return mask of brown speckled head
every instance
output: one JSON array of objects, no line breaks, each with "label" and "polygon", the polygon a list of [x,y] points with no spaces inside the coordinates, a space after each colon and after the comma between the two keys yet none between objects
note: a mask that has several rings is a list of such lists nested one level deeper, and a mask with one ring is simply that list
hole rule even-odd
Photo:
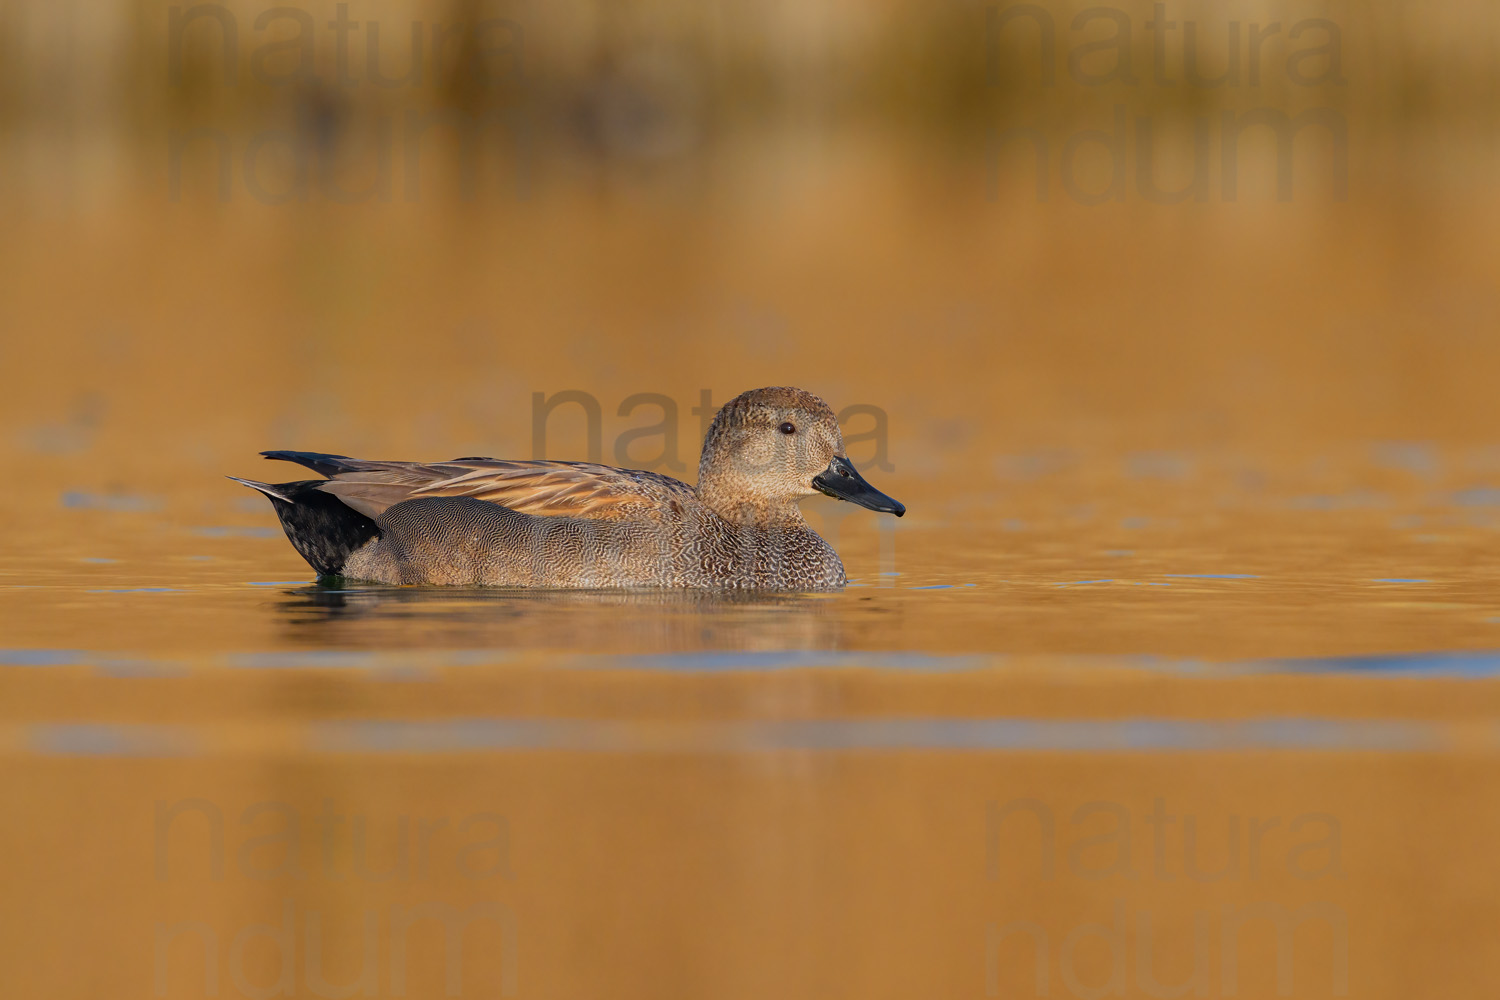
[{"label": "brown speckled head", "polygon": [[740,516],[747,510],[757,516],[801,518],[794,503],[801,498],[820,492],[898,514],[905,509],[863,482],[847,459],[836,415],[822,399],[799,388],[770,387],[744,392],[726,404],[715,417],[706,437],[699,469],[698,496],[723,516]]}]

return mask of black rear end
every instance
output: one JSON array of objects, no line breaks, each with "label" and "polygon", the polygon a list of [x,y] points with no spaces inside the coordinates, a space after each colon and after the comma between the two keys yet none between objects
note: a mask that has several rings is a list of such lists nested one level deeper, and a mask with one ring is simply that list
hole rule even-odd
[{"label": "black rear end", "polygon": [[270,499],[288,538],[296,549],[320,576],[340,576],[350,554],[380,535],[380,529],[370,518],[346,505],[336,497],[317,488],[325,481],[304,481],[279,484],[267,484],[230,477],[264,494]]}]

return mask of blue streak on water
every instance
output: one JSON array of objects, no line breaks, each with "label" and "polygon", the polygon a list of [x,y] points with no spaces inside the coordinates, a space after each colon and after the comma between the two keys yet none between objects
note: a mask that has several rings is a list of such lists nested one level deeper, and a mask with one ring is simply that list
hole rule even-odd
[{"label": "blue streak on water", "polygon": [[82,509],[137,513],[155,510],[160,506],[160,501],[154,498],[124,494],[98,494],[82,490],[70,490],[62,493],[59,499],[60,506],[71,509]]},{"label": "blue streak on water", "polygon": [[923,718],[799,720],[663,724],[643,729],[637,723],[609,721],[470,718],[437,721],[363,720],[316,723],[310,727],[309,745],[322,751],[348,753],[436,753],[545,749],[628,752],[661,751],[690,753],[829,750],[1055,752],[1106,752],[1393,751],[1421,752],[1443,749],[1449,741],[1445,724],[1410,720],[1352,720],[1317,718],[1265,718],[1219,721],[1148,718],[1101,720],[1002,718]]},{"label": "blue streak on water", "polygon": [[1456,652],[1422,652],[1282,660],[1266,664],[1272,669],[1331,673],[1376,674],[1382,676],[1419,677],[1483,678],[1500,676],[1500,651],[1460,651]]},{"label": "blue streak on water", "polygon": [[1399,469],[1424,478],[1432,478],[1440,469],[1439,453],[1431,444],[1415,442],[1378,442],[1372,448],[1373,456],[1377,464],[1392,468]]},{"label": "blue streak on water", "polygon": [[1389,583],[1428,583],[1433,582],[1429,579],[1413,578],[1377,578],[1370,582]]},{"label": "blue streak on water", "polygon": [[[766,651],[709,651],[651,654],[579,654],[548,659],[551,669],[666,671],[678,673],[829,669],[865,669],[896,672],[941,673],[992,669],[1005,665],[1004,654],[984,653],[935,654],[917,651],[876,652],[785,649]],[[1320,658],[1217,662],[1155,656],[1066,656],[1068,664],[1088,668],[1118,668],[1200,676],[1316,672],[1354,676],[1362,675],[1471,678],[1500,676],[1500,650],[1403,653]],[[372,680],[404,680],[439,669],[498,665],[515,660],[510,650],[480,649],[377,651],[348,649],[235,653],[209,660],[200,666],[258,670],[367,670]],[[107,651],[35,648],[0,648],[0,668],[92,667],[101,674],[123,678],[180,676],[191,671],[190,660],[159,659]]]},{"label": "blue streak on water", "polygon": [[1341,495],[1330,495],[1324,494],[1295,497],[1285,502],[1288,507],[1295,510],[1325,510],[1330,511],[1371,508],[1386,505],[1389,501],[1384,495],[1364,490],[1356,490],[1350,493]]},{"label": "blue streak on water", "polygon": [[29,725],[27,745],[34,754],[45,756],[164,757],[181,755],[190,751],[191,745],[179,730],[149,724],[55,723]]},{"label": "blue streak on water", "polygon": [[1097,579],[1093,580],[1070,581],[1054,583],[1053,586],[1058,587],[1064,587],[1094,584],[1100,584],[1113,583],[1114,579]]},{"label": "blue streak on water", "polygon": [[1460,506],[1493,506],[1500,505],[1500,488],[1488,487],[1475,487],[1454,492],[1450,497],[1451,502]]},{"label": "blue streak on water", "polygon": [[952,585],[928,585],[908,588],[912,590],[927,590],[948,589],[952,589]]},{"label": "blue streak on water", "polygon": [[0,666],[59,666],[74,665],[87,662],[91,654],[83,650],[67,649],[22,648],[0,648]]},{"label": "blue streak on water", "polygon": [[[808,751],[930,751],[1056,753],[1137,753],[1308,751],[1431,752],[1451,747],[1453,728],[1441,722],[1396,719],[1360,720],[1300,717],[1269,717],[1234,720],[1131,718],[1118,720],[942,717],[660,723],[646,728],[634,721],[472,717],[437,720],[362,719],[315,722],[303,728],[304,745],[309,751],[346,754],[488,752],[550,750],[640,753],[644,752],[713,753]],[[202,752],[202,743],[189,728],[153,724],[39,723],[24,727],[25,744],[33,755],[59,757],[174,757]]]},{"label": "blue streak on water", "polygon": [[117,677],[156,677],[176,675],[186,672],[186,665],[175,661],[123,656],[102,652],[71,649],[45,649],[9,648],[0,650],[0,667],[46,667],[91,666],[100,673]]}]

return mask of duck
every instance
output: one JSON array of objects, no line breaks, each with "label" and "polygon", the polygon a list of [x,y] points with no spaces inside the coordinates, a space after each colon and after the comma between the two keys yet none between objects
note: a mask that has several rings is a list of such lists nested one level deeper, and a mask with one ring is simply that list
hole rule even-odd
[{"label": "duck", "polygon": [[264,458],[300,464],[325,478],[274,484],[228,476],[268,497],[289,540],[322,580],[396,585],[572,589],[677,588],[819,592],[841,590],[849,580],[837,552],[806,522],[798,502],[817,493],[901,518],[906,507],[870,485],[848,458],[835,412],[821,398],[800,388],[774,386],[743,392],[718,410],[705,437],[695,486],[659,473],[580,462],[469,457],[432,463],[364,460],[317,452],[265,451]]}]

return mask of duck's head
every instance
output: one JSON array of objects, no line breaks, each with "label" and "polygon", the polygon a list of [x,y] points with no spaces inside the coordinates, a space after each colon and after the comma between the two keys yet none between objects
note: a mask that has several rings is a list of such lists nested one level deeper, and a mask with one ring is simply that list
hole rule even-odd
[{"label": "duck's head", "polygon": [[719,410],[706,436],[699,469],[698,490],[700,497],[721,514],[729,515],[746,507],[763,510],[785,509],[804,497],[820,492],[873,510],[903,516],[905,506],[868,485],[847,457],[836,415],[822,399],[803,390],[787,387],[771,387],[744,392]]}]

